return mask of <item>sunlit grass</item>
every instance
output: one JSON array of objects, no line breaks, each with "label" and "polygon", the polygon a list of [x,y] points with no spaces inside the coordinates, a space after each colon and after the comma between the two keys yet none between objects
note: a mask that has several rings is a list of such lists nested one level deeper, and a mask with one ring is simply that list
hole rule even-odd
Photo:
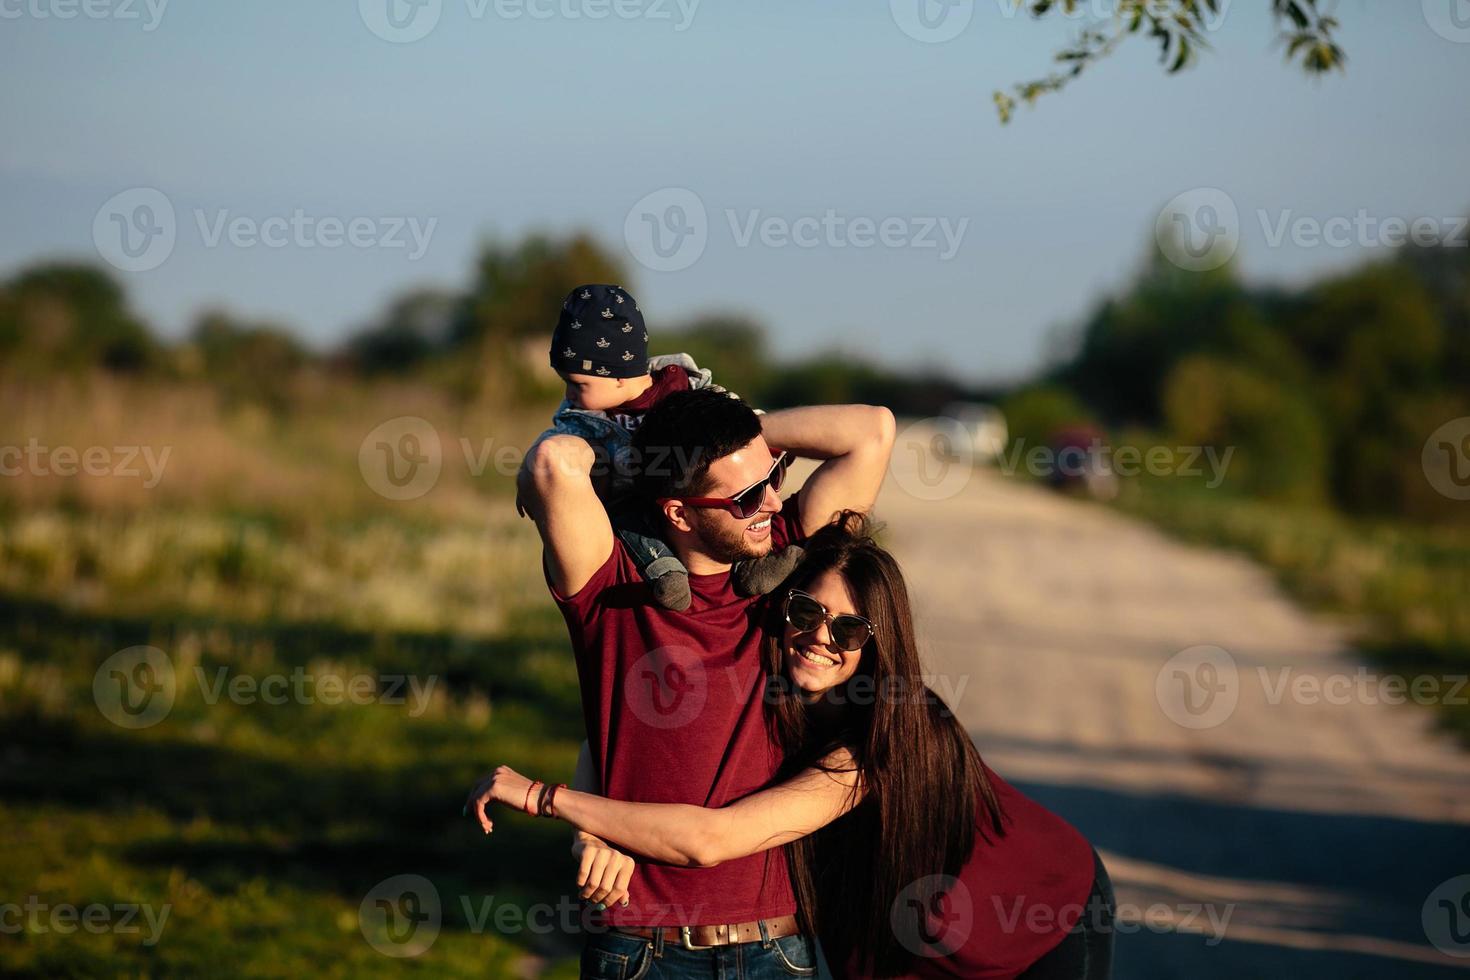
[{"label": "sunlit grass", "polygon": [[533,530],[499,499],[486,505],[482,521],[413,525],[387,517],[293,525],[199,512],[83,513],[52,509],[30,510],[0,519],[0,592],[48,597],[88,610],[193,616],[226,612],[231,619],[248,622],[331,621],[362,629],[447,630],[486,636],[503,627],[506,611],[546,597]]},{"label": "sunlit grass", "polygon": [[[57,928],[46,915],[0,940],[0,974],[8,976],[574,976],[575,941],[559,931],[503,930],[470,914],[486,905],[554,904],[573,892],[567,834],[560,825],[507,815],[487,839],[459,813],[466,790],[491,763],[507,762],[544,777],[569,778],[582,728],[574,672],[564,628],[545,592],[534,529],[513,514],[508,475],[468,468],[457,440],[525,445],[545,415],[458,406],[428,389],[335,387],[301,392],[297,409],[283,416],[220,403],[211,392],[95,379],[40,385],[0,384],[0,444],[172,446],[166,478],[147,491],[128,478],[28,474],[0,479],[0,814],[9,831],[0,873],[0,902],[69,907],[143,905],[169,913],[160,933]],[[443,474],[431,491],[415,501],[390,501],[373,492],[358,469],[357,448],[373,425],[402,413],[432,419],[446,447]],[[365,939],[358,909],[375,884],[398,874],[421,874],[439,889],[444,928],[427,951],[402,960],[384,955]],[[175,701],[158,723],[132,731],[108,720],[93,697],[100,665],[116,652],[141,644],[167,656]],[[360,680],[358,700],[330,694]]]}]

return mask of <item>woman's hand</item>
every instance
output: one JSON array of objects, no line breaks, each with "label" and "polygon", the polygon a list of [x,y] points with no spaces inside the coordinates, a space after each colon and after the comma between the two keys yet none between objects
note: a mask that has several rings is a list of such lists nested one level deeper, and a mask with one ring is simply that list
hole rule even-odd
[{"label": "woman's hand", "polygon": [[635,866],[634,860],[595,836],[579,831],[572,846],[572,854],[580,861],[577,880],[582,898],[604,909],[616,904],[626,907],[628,903],[628,885]]},{"label": "woman's hand", "polygon": [[486,834],[493,832],[493,823],[488,816],[487,808],[490,803],[498,803],[520,809],[524,808],[528,792],[534,782],[506,766],[499,766],[487,777],[481,780],[471,791],[467,799],[466,810],[473,810],[473,814]]}]

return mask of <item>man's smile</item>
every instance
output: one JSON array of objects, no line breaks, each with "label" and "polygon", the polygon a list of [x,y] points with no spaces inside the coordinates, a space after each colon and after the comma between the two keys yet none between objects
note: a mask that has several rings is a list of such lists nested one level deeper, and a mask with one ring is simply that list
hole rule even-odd
[{"label": "man's smile", "polygon": [[746,534],[758,538],[768,536],[770,532],[771,522],[771,515],[767,514],[766,516],[754,522],[746,527]]}]

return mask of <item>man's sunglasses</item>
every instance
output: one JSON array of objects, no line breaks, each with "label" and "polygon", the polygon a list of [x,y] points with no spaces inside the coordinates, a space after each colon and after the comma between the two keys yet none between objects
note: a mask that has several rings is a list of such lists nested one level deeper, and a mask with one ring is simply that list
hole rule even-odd
[{"label": "man's sunglasses", "polygon": [[791,589],[785,601],[785,618],[799,633],[814,631],[824,623],[829,627],[833,645],[846,652],[853,652],[861,649],[875,633],[875,628],[869,620],[853,614],[844,614],[833,617],[821,603],[812,596],[799,590]]},{"label": "man's sunglasses", "polygon": [[764,501],[766,486],[779,493],[784,482],[790,455],[785,451],[778,453],[767,476],[730,497],[661,498],[658,503],[662,505],[677,499],[688,506],[725,509],[738,519],[748,519],[758,513]]}]

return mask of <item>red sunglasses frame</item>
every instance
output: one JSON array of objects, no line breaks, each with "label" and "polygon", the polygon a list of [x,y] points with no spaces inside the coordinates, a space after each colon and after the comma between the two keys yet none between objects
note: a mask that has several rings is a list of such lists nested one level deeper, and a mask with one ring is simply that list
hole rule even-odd
[{"label": "red sunglasses frame", "polygon": [[[660,506],[677,500],[688,506],[724,509],[737,519],[748,519],[760,511],[760,504],[764,499],[764,489],[767,484],[778,492],[783,484],[790,459],[789,451],[781,451],[775,458],[766,476],[730,497],[676,497],[660,498],[658,502]],[[743,513],[737,502],[739,498],[757,489],[761,489],[756,506],[747,513]]]}]

